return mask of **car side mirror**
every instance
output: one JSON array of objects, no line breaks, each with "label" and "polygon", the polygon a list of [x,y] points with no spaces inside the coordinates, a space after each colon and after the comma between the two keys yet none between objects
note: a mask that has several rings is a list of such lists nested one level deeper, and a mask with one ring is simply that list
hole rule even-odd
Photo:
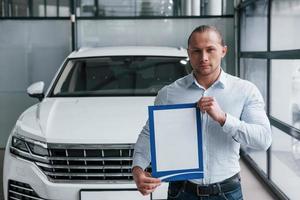
[{"label": "car side mirror", "polygon": [[44,92],[43,94],[44,86],[44,82],[42,81],[38,82],[36,82],[30,85],[27,89],[27,94],[31,97],[40,99],[39,100],[39,101],[43,101],[42,100],[44,97]]}]

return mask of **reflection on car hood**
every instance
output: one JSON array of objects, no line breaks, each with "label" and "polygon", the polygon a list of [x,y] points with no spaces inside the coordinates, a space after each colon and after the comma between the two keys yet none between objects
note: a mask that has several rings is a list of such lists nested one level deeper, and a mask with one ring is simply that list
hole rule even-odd
[{"label": "reflection on car hood", "polygon": [[148,115],[147,110],[147,106],[152,105],[154,98],[150,97],[94,97],[92,98],[47,98],[42,102],[30,108],[22,114],[17,123],[17,132],[23,135],[36,139],[42,140],[49,143],[82,143],[90,144],[129,143],[135,143],[138,135],[146,121]]}]

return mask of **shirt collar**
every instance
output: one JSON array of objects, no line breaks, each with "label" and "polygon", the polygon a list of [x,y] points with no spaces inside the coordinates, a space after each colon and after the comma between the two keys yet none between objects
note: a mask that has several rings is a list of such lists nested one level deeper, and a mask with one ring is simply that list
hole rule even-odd
[{"label": "shirt collar", "polygon": [[219,85],[220,87],[224,89],[226,87],[227,81],[227,73],[222,70],[224,69],[221,69],[221,71],[220,75],[218,79],[213,85],[217,85],[215,86]]},{"label": "shirt collar", "polygon": [[[224,69],[221,69],[221,71],[220,75],[218,79],[211,87],[214,86],[219,86],[224,89],[226,87],[227,83],[227,73],[222,70]],[[202,87],[197,81],[193,73],[193,71],[188,75],[186,85],[187,83],[187,87],[189,87],[193,84],[194,84],[201,87],[202,89]]]},{"label": "shirt collar", "polygon": [[187,77],[186,82],[186,86],[189,87],[196,82],[193,72],[193,70]]}]

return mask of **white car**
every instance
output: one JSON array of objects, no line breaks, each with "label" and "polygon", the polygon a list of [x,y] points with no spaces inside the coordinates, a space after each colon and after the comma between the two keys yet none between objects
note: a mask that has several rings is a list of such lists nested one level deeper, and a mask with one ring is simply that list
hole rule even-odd
[{"label": "white car", "polygon": [[44,82],[36,82],[27,89],[28,94],[33,97],[39,98],[41,102],[28,108],[18,119],[7,142],[4,161],[3,181],[5,200],[16,200],[20,199],[33,200],[112,200],[167,199],[167,184],[163,184],[157,191],[148,196],[142,196],[137,190],[131,174],[131,167],[134,144],[148,116],[147,107],[153,104],[154,98],[160,88],[189,73],[190,69],[187,63],[187,54],[185,49],[165,47],[108,47],[104,48],[87,48],[71,53],[60,68],[46,93],[43,93]]}]

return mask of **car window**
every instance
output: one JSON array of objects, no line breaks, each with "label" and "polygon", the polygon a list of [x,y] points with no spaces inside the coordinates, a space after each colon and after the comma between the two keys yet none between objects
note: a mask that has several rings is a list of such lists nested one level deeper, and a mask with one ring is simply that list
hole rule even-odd
[{"label": "car window", "polygon": [[119,96],[124,95],[128,96],[149,95],[156,95],[159,89],[166,85],[171,83],[177,79],[184,76],[190,72],[190,68],[186,62],[181,62],[187,58],[182,57],[144,56],[112,56],[108,57],[91,58],[77,59],[70,59],[64,68],[58,79],[54,85],[50,96],[102,96]]}]

